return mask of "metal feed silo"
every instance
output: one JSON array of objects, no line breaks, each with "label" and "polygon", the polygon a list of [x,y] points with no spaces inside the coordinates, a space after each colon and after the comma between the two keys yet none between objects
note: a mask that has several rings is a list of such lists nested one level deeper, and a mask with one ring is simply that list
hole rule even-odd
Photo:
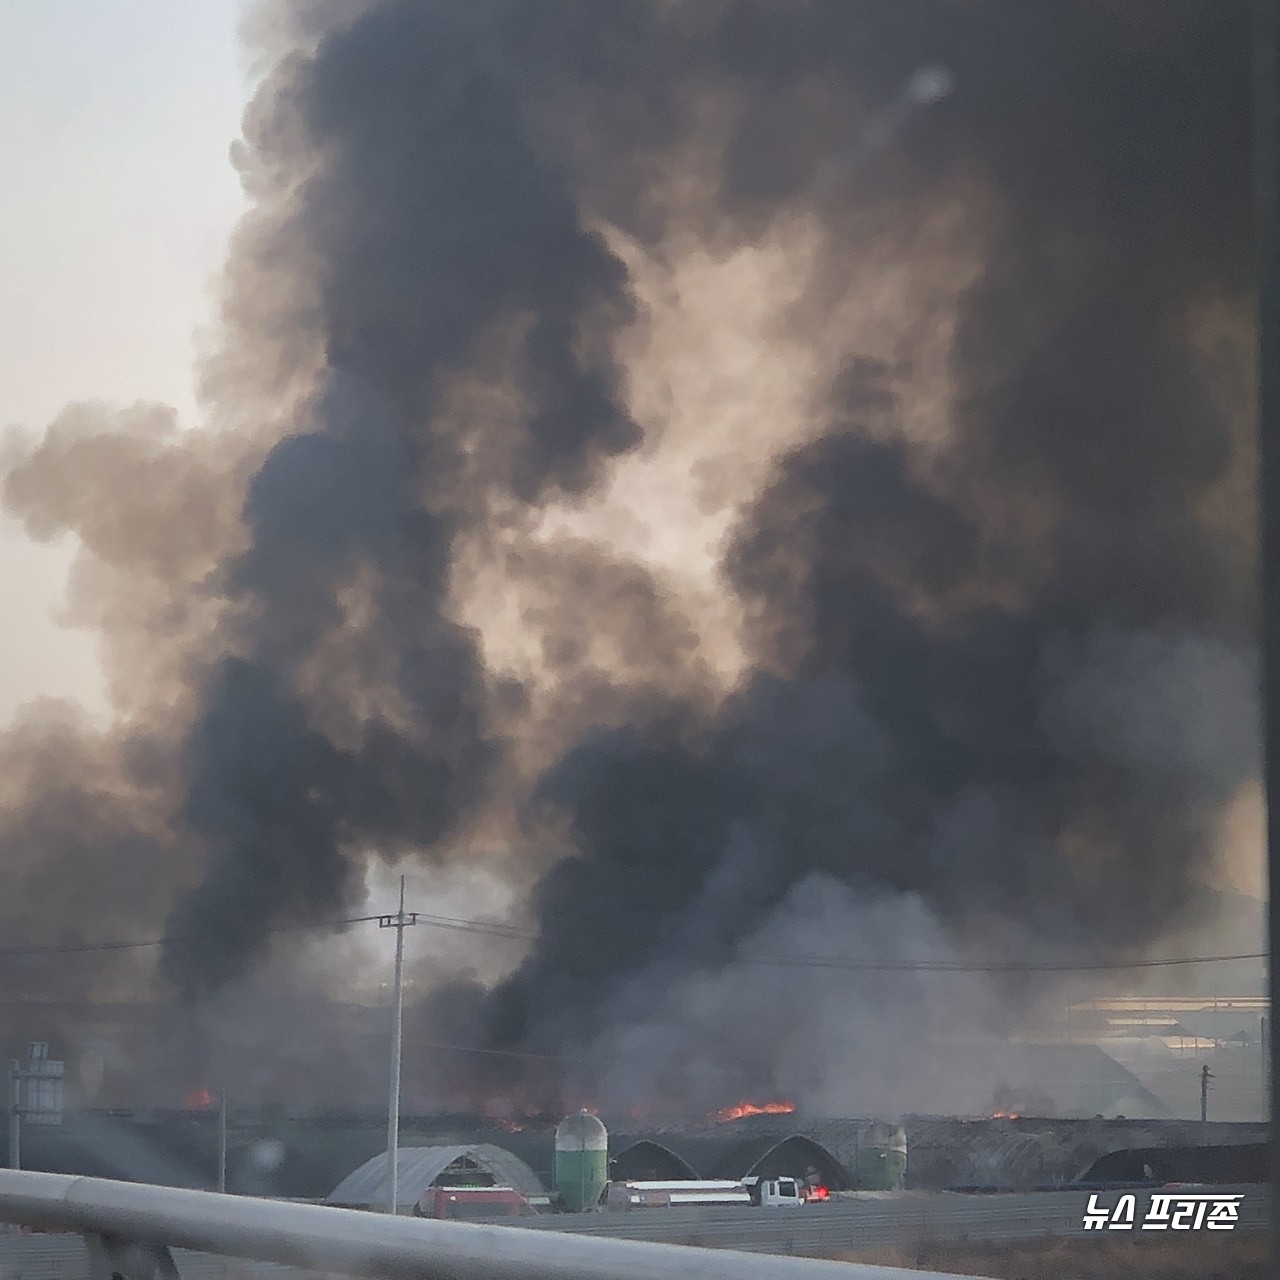
[{"label": "metal feed silo", "polygon": [[857,1188],[868,1190],[899,1190],[904,1185],[907,1160],[907,1144],[905,1131],[902,1127],[884,1123],[876,1123],[869,1126],[859,1138],[854,1169]]},{"label": "metal feed silo", "polygon": [[554,1170],[555,1187],[566,1209],[571,1212],[580,1212],[596,1206],[608,1180],[607,1157],[607,1130],[597,1117],[585,1109],[562,1120],[555,1133]]}]

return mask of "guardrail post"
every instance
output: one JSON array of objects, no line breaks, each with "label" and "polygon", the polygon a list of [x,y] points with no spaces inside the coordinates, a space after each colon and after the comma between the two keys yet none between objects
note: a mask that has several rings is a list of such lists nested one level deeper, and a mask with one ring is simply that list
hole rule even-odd
[{"label": "guardrail post", "polygon": [[168,1246],[128,1241],[114,1237],[86,1232],[84,1237],[89,1259],[89,1280],[181,1280]]}]

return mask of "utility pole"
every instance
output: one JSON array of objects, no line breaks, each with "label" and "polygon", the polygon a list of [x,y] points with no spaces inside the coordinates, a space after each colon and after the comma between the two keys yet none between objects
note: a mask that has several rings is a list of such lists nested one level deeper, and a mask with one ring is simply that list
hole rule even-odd
[{"label": "utility pole", "polygon": [[[1258,324],[1258,411],[1261,584],[1263,749],[1267,821],[1267,856],[1269,899],[1269,990],[1273,1005],[1280,982],[1277,952],[1280,941],[1280,0],[1254,0],[1253,52],[1254,170],[1259,297]],[[1270,1059],[1271,1186],[1280,1189],[1280,1085],[1274,1052]],[[1280,1243],[1280,1195],[1272,1195],[1272,1239]]]},{"label": "utility pole", "polygon": [[1267,1034],[1267,1017],[1263,1015],[1260,1021],[1260,1078],[1261,1086],[1260,1097],[1261,1115],[1264,1121],[1268,1118],[1267,1097],[1267,1077],[1268,1057]]},{"label": "utility pole", "polygon": [[387,1150],[389,1191],[388,1212],[394,1216],[397,1212],[398,1174],[398,1135],[400,1092],[402,1030],[404,928],[417,924],[417,913],[406,913],[404,908],[405,878],[402,874],[400,878],[398,914],[379,918],[379,928],[394,928],[396,932],[391,1048]]},{"label": "utility pole", "polygon": [[1207,1061],[1201,1068],[1201,1147],[1208,1147],[1208,1082],[1214,1078]]},{"label": "utility pole", "polygon": [[220,1100],[218,1134],[218,1184],[217,1188],[220,1193],[225,1193],[227,1188],[227,1097],[225,1087],[220,1091]]}]

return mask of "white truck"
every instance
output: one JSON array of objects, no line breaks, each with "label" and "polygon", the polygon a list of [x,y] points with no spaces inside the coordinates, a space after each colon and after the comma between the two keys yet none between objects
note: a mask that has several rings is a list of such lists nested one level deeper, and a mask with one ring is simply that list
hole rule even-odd
[{"label": "white truck", "polygon": [[603,1208],[618,1211],[673,1207],[739,1205],[772,1208],[800,1207],[816,1198],[812,1189],[799,1179],[788,1177],[765,1179],[753,1176],[742,1180],[633,1181],[613,1181],[608,1184],[602,1198]]},{"label": "white truck", "polygon": [[747,1191],[753,1205],[760,1207],[801,1207],[809,1200],[805,1184],[794,1178],[780,1178],[772,1180],[765,1180],[754,1176],[743,1179],[743,1184]]},{"label": "white truck", "polygon": [[603,1198],[604,1206],[610,1210],[628,1210],[701,1205],[752,1204],[752,1199],[743,1182],[729,1180],[675,1180],[671,1181],[613,1181],[607,1185]]}]

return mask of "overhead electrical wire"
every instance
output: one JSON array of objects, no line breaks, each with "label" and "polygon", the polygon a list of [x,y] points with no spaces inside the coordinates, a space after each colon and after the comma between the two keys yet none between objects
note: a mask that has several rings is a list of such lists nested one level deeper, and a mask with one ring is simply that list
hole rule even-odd
[{"label": "overhead electrical wire", "polygon": [[[12,957],[17,958],[123,951],[167,946],[196,940],[181,934],[157,938],[130,940],[0,946],[0,958]],[[339,927],[382,919],[381,915],[365,915],[330,920],[277,925],[263,931],[270,934]]]},{"label": "overhead electrical wire", "polygon": [[[1265,960],[1269,953],[1263,952],[1153,958],[1123,961],[1069,961],[969,963],[954,961],[861,959],[853,957],[771,955],[746,953],[732,957],[733,962],[757,966],[836,970],[855,972],[1060,973],[1081,972],[1110,972],[1203,964]],[[196,940],[181,934],[150,939],[0,946],[0,959],[115,952],[179,945]],[[416,912],[419,925],[521,941],[536,941],[536,935],[501,922],[460,918]],[[383,915],[373,914],[272,926],[263,932],[270,934],[339,928],[381,920]]]},{"label": "overhead electrical wire", "polygon": [[1260,952],[1105,962],[1016,962],[980,964],[944,961],[868,961],[838,957],[804,957],[741,955],[735,958],[740,963],[789,967],[836,969],[855,971],[954,972],[984,973],[1052,972],[1122,971],[1135,969],[1267,959],[1267,952]]}]

